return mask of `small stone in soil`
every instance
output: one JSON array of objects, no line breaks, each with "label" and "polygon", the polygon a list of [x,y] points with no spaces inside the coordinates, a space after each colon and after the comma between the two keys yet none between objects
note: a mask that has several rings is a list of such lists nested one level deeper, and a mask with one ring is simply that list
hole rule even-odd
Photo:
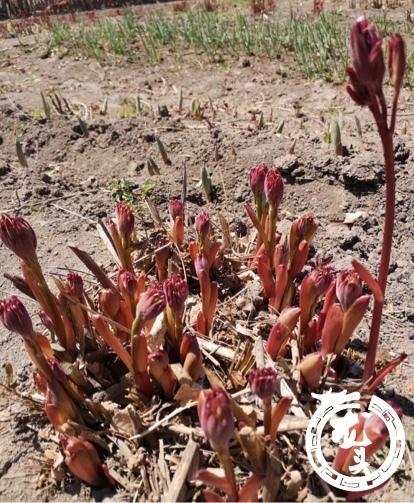
[{"label": "small stone in soil", "polygon": [[360,241],[360,238],[355,234],[351,234],[347,236],[343,239],[343,241],[339,245],[341,249],[346,250],[353,249],[356,244]]},{"label": "small stone in soil", "polygon": [[10,166],[7,164],[5,164],[0,166],[0,177],[1,177],[9,173],[11,170]]}]

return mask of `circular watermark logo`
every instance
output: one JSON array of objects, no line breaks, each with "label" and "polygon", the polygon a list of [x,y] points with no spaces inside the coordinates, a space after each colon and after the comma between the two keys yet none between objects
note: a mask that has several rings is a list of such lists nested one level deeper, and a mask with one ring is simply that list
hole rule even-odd
[{"label": "circular watermark logo", "polygon": [[[343,391],[336,393],[330,391],[321,395],[311,394],[321,402],[311,419],[306,432],[306,449],[309,460],[316,473],[326,482],[332,486],[343,490],[356,492],[374,489],[388,480],[398,468],[403,458],[405,447],[405,438],[403,426],[397,412],[387,403],[376,396],[372,397],[368,407],[369,414],[374,414],[385,426],[388,431],[389,443],[389,449],[385,460],[380,467],[375,468],[371,467],[367,459],[375,446],[360,424],[364,421],[364,416],[353,410],[360,410],[361,406],[358,402],[361,393]],[[324,457],[322,449],[321,440],[327,422],[332,426],[331,440],[342,449],[342,454],[351,454],[351,458],[347,457],[347,469],[348,475],[344,475],[333,468]]]}]

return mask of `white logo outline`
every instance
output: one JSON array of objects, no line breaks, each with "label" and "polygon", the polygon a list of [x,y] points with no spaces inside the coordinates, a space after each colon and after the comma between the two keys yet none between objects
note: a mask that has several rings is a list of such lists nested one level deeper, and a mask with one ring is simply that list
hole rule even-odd
[{"label": "white logo outline", "polygon": [[405,436],[402,423],[396,411],[385,401],[374,395],[369,403],[368,411],[377,415],[384,423],[388,430],[390,443],[388,455],[381,466],[367,475],[354,475],[350,476],[341,474],[331,467],[323,456],[321,444],[321,437],[325,426],[338,412],[361,408],[360,404],[347,402],[360,399],[360,392],[353,392],[349,394],[345,391],[334,393],[330,390],[322,395],[311,394],[321,402],[310,420],[306,433],[305,440],[306,451],[309,460],[316,473],[326,482],[330,485],[343,490],[355,492],[371,490],[385,483],[397,470],[403,458],[405,450]]}]

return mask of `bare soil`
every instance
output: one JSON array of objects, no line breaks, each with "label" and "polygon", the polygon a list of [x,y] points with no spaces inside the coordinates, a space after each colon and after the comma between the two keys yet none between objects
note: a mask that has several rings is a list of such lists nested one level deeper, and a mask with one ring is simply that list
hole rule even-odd
[{"label": "bare soil", "polygon": [[[192,215],[205,208],[217,219],[219,211],[226,216],[235,235],[244,236],[250,227],[242,205],[250,198],[247,182],[248,169],[262,161],[280,168],[287,184],[281,219],[287,223],[306,210],[313,211],[321,224],[315,246],[323,255],[332,255],[336,269],[348,265],[352,256],[362,260],[374,272],[378,265],[383,214],[384,182],[380,144],[368,112],[354,106],[341,84],[304,81],[287,60],[272,61],[248,58],[212,65],[201,55],[187,54],[180,59],[166,56],[160,65],[124,64],[109,67],[96,61],[71,58],[44,57],[44,48],[34,45],[29,37],[23,51],[16,39],[0,39],[0,138],[0,211],[19,210],[32,224],[38,236],[40,259],[46,272],[59,272],[58,267],[82,268],[67,246],[70,242],[92,253],[98,262],[106,265],[111,261],[93,226],[97,219],[111,216],[113,205],[111,184],[124,176],[133,183],[135,193],[140,194],[147,179],[155,185],[150,196],[166,219],[168,200],[181,195],[183,165],[187,167],[189,208]],[[410,355],[401,367],[388,378],[383,393],[403,408],[407,438],[413,441],[414,389],[412,347],[414,335],[413,268],[414,255],[412,150],[414,124],[410,91],[402,95],[396,138],[397,182],[397,220],[379,357],[386,360],[404,351]],[[48,427],[41,410],[1,386],[0,391],[0,501],[37,500],[99,500],[105,497],[130,500],[135,496],[120,489],[116,495],[92,490],[78,483],[54,483],[47,475],[50,471]],[[32,368],[19,338],[0,327],[1,362],[12,364],[17,390],[30,390]],[[54,89],[80,109],[92,109],[92,118],[87,118],[89,137],[83,135],[75,116],[52,116],[51,120],[37,119],[35,113],[42,109],[40,91]],[[384,501],[412,501],[414,495],[413,472],[407,454],[399,472],[384,489],[373,496]],[[336,157],[324,139],[333,119],[341,121],[344,156]],[[207,203],[197,183],[202,166],[210,171],[215,189],[214,202]],[[6,248],[0,247],[1,271],[12,273],[18,270],[17,260]],[[155,111],[155,115],[130,113],[137,95]],[[206,107],[206,120],[194,120],[189,113],[194,98]],[[21,167],[16,156],[15,136],[22,138],[29,168]],[[173,165],[164,166],[155,143],[155,134],[160,135]],[[161,174],[149,178],[146,163],[151,156],[161,168]],[[9,281],[0,278],[0,298],[13,292]],[[366,344],[369,327],[366,322],[357,334],[362,345]],[[178,113],[178,89],[183,88],[184,112]],[[97,113],[108,95],[108,113],[104,116]],[[152,225],[148,212],[143,208],[143,225]],[[263,112],[266,127],[258,130],[259,112]],[[358,136],[355,117],[361,121],[362,137]],[[352,225],[343,223],[349,214],[356,219]],[[294,139],[296,143],[293,155],[287,152]],[[158,113],[158,107],[167,107],[169,114]],[[1,372],[1,382],[6,383],[6,371]],[[282,120],[285,124],[281,133],[276,132]]]}]

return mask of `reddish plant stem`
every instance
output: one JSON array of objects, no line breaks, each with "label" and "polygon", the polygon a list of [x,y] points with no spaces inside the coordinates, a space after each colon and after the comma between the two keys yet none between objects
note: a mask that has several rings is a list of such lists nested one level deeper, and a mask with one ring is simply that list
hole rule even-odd
[{"label": "reddish plant stem", "polygon": [[[395,175],[394,164],[393,141],[393,131],[383,128],[378,124],[383,147],[385,163],[385,180],[386,194],[385,213],[382,248],[380,264],[378,282],[383,293],[385,296],[386,285],[390,261],[392,246],[395,211]],[[363,376],[363,380],[366,381],[371,378],[374,372],[376,354],[379,338],[380,328],[384,303],[375,300],[369,342]]]},{"label": "reddish plant stem", "polygon": [[229,501],[234,502],[238,502],[239,498],[236,480],[233,464],[230,455],[229,451],[228,446],[219,446],[215,445],[214,447],[216,451],[225,473],[225,477],[229,483],[231,488],[230,498]]},{"label": "reddish plant stem", "polygon": [[263,400],[264,421],[264,434],[265,436],[270,434],[271,426],[271,418],[272,412],[271,399],[267,399]]}]

